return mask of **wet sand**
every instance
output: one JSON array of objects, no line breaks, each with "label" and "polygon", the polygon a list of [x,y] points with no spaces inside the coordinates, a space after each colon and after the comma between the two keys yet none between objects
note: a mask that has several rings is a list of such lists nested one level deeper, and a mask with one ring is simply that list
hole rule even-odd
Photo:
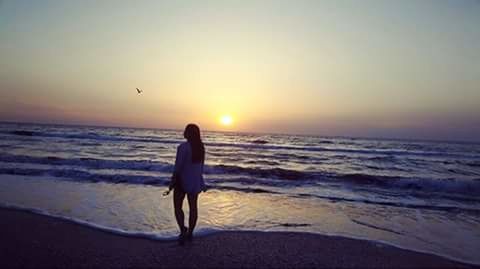
[{"label": "wet sand", "polygon": [[279,232],[224,232],[195,238],[193,242],[180,246],[174,241],[158,241],[140,238],[126,237],[101,231],[63,220],[16,210],[0,209],[0,268],[21,267],[90,267],[112,267],[213,268],[319,268],[327,267],[370,268],[467,268],[474,267],[433,255],[404,250],[383,244],[367,241],[305,233]]}]

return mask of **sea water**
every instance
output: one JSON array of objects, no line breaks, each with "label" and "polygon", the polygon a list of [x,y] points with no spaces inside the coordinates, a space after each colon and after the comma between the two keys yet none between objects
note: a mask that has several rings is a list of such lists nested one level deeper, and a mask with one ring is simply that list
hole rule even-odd
[{"label": "sea water", "polygon": [[[202,135],[206,148],[205,181],[209,188],[199,197],[199,221],[197,227],[198,234],[229,230],[279,231],[308,232],[373,240],[409,249],[436,254],[457,260],[479,264],[480,234],[480,145],[472,143],[395,140],[268,134],[258,134],[204,131]],[[19,208],[70,220],[101,229],[123,234],[169,240],[179,232],[173,216],[172,196],[162,196],[170,180],[177,145],[184,141],[182,131],[170,130],[0,123],[0,206]]]}]

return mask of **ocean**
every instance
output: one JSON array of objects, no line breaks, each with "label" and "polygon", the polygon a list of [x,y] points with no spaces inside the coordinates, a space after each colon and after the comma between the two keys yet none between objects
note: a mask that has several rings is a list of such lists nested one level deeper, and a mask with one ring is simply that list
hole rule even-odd
[{"label": "ocean", "polygon": [[[259,134],[206,131],[202,133],[206,149],[205,181],[209,189],[199,196],[199,210],[198,235],[228,230],[281,231],[306,232],[333,235],[376,241],[407,249],[436,254],[459,261],[480,264],[480,144],[470,143],[374,139],[276,134]],[[177,145],[183,141],[183,130],[143,129],[9,123],[0,123],[0,206],[21,209],[65,219],[120,234],[166,240],[172,240],[178,232],[173,214],[172,196],[162,196],[170,180]]]}]

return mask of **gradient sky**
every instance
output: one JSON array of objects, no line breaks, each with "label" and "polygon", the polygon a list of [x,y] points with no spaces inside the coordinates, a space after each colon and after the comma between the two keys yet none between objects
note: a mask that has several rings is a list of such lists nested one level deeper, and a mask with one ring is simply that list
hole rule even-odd
[{"label": "gradient sky", "polygon": [[[167,1],[0,1],[0,120],[37,122],[169,128],[182,128],[187,122],[197,122],[203,129],[224,130],[217,120],[223,114],[231,114],[236,122],[227,129],[234,131],[300,133],[330,135],[462,140],[480,140],[480,1],[471,0],[375,1]],[[135,86],[144,89],[144,94],[136,96]]]}]

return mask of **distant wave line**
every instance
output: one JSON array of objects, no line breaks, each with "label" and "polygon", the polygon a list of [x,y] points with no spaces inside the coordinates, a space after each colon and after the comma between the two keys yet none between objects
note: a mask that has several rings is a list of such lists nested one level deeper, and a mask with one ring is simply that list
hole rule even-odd
[{"label": "distant wave line", "polygon": [[[319,152],[348,153],[374,155],[400,156],[444,157],[457,158],[480,159],[480,154],[472,154],[430,151],[394,150],[368,149],[358,149],[334,148],[315,146],[297,146],[266,144],[259,144],[254,141],[247,143],[233,143],[211,142],[206,142],[205,145],[212,147],[220,147],[224,148],[229,147],[237,148],[275,150],[289,150],[296,151]],[[102,135],[93,132],[89,132],[84,134],[78,134],[48,133],[37,131],[27,131],[18,130],[14,131],[0,131],[0,133],[22,137],[48,137],[66,139],[83,139],[99,141],[126,142],[156,143],[165,144],[177,144],[182,142],[183,140],[159,138],[154,136],[136,137],[129,137]]]}]

